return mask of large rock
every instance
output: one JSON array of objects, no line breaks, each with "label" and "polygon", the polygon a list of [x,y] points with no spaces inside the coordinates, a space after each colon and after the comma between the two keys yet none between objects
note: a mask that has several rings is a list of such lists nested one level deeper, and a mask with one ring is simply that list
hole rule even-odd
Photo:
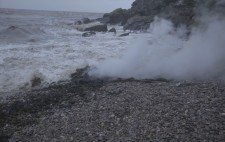
[{"label": "large rock", "polygon": [[105,20],[107,23],[112,24],[119,24],[124,25],[126,22],[128,18],[127,11],[126,9],[119,8],[115,10],[110,13],[107,13],[103,15],[103,19],[101,20]]},{"label": "large rock", "polygon": [[86,24],[91,23],[91,20],[88,18],[83,18],[82,21],[83,24]]},{"label": "large rock", "polygon": [[186,26],[187,28],[191,29],[191,26],[198,22],[199,16],[201,16],[202,15],[196,11],[202,11],[202,9],[207,12],[213,14],[224,16],[225,16],[225,1],[223,0],[167,0],[135,0],[132,4],[131,8],[127,10],[123,9],[120,8],[113,11],[114,12],[104,14],[103,18],[100,18],[99,21],[109,24],[119,24],[123,25],[125,30],[127,29],[134,30],[144,30],[148,29],[149,26],[155,16],[156,16],[167,19],[172,21],[174,27]]},{"label": "large rock", "polygon": [[129,36],[130,33],[125,33],[120,35],[118,36],[120,37]]},{"label": "large rock", "polygon": [[[131,17],[125,25],[124,29],[134,29],[138,30],[143,29],[147,29],[149,24],[152,22],[154,17],[157,16],[168,19],[172,21],[175,27],[182,25],[190,26],[193,22],[194,12],[195,5],[197,0],[146,0],[136,0],[132,5],[131,9],[130,10],[130,15]],[[138,15],[139,17],[136,16]]]},{"label": "large rock", "polygon": [[94,22],[88,18],[82,18],[82,19],[75,22],[74,24],[77,25],[88,24],[92,22]]},{"label": "large rock", "polygon": [[101,23],[106,24],[110,23],[110,18],[108,17],[103,17],[101,18],[97,18],[96,21],[99,21]]},{"label": "large rock", "polygon": [[83,22],[79,20],[74,23],[76,25],[81,25],[82,23]]},{"label": "large rock", "polygon": [[[163,0],[139,0],[135,0],[132,5],[131,9],[130,10],[130,16],[132,17],[136,15],[144,16],[155,15],[159,13],[160,13],[161,9],[165,7],[163,7],[164,3]],[[165,2],[166,0],[164,0]],[[170,1],[168,0],[166,1]]]},{"label": "large rock", "polygon": [[92,22],[92,23],[77,25],[75,25],[75,28],[80,31],[87,31],[102,32],[106,32],[107,30],[107,25],[105,24],[103,24],[99,22]]},{"label": "large rock", "polygon": [[128,30],[126,29],[133,30],[147,30],[149,28],[150,24],[153,20],[153,17],[151,16],[136,16],[129,18],[127,22],[124,26],[124,30]]},{"label": "large rock", "polygon": [[116,29],[115,28],[111,28],[108,32],[112,32],[116,33]]}]

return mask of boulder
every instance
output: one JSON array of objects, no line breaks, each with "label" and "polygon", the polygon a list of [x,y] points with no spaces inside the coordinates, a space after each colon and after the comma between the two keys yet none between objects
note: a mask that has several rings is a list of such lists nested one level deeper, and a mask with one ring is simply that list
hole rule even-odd
[{"label": "boulder", "polygon": [[133,16],[135,17],[131,17],[124,26],[124,30],[128,30],[126,29],[133,30],[147,30],[149,28],[150,24],[153,20],[153,17],[149,16]]},{"label": "boulder", "polygon": [[92,22],[92,23],[77,25],[75,25],[75,28],[80,31],[87,31],[102,32],[106,32],[107,30],[107,25],[105,24],[103,24],[99,22]]},{"label": "boulder", "polygon": [[31,42],[36,42],[36,40],[34,39],[31,39],[27,41]]},{"label": "boulder", "polygon": [[108,17],[104,17],[102,18],[97,18],[96,21],[100,21],[98,22],[105,24],[110,23],[110,18]]},{"label": "boulder", "polygon": [[107,25],[103,24],[98,24],[100,25],[95,25],[87,28],[83,30],[86,31],[91,31],[102,32],[106,32],[107,30]]},{"label": "boulder", "polygon": [[92,31],[88,32],[86,32],[82,34],[82,37],[89,37],[95,35],[96,35],[96,33]]},{"label": "boulder", "polygon": [[88,18],[84,18],[80,20],[79,20],[74,23],[76,25],[87,24],[93,22]]},{"label": "boulder", "polygon": [[128,17],[127,12],[127,10],[125,9],[119,8],[115,10],[110,13],[107,13],[103,15],[103,19],[106,21],[107,21],[108,24],[119,24],[124,25],[126,22]]},{"label": "boulder", "polygon": [[11,26],[7,29],[10,30],[16,30],[18,28],[14,26]]},{"label": "boulder", "polygon": [[74,24],[75,23],[69,23],[66,25],[70,26]]},{"label": "boulder", "polygon": [[76,20],[75,25],[81,25],[82,23],[80,20],[78,21],[77,22]]},{"label": "boulder", "polygon": [[33,77],[31,80],[31,86],[34,87],[41,85],[42,79],[39,77]]},{"label": "boulder", "polygon": [[116,29],[115,28],[111,28],[108,32],[112,32],[116,33]]},{"label": "boulder", "polygon": [[125,33],[120,35],[118,36],[120,37],[129,36],[130,33]]},{"label": "boulder", "polygon": [[87,24],[91,22],[92,21],[88,18],[83,18],[82,20],[82,24]]}]

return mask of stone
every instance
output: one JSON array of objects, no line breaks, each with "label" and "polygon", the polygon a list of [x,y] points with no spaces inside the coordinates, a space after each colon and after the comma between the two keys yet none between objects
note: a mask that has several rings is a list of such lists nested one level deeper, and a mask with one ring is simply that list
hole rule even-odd
[{"label": "stone", "polygon": [[86,32],[82,34],[82,37],[88,37],[96,35],[96,33],[92,31],[88,32]]},{"label": "stone", "polygon": [[111,28],[108,32],[112,32],[116,33],[116,29],[115,28]]},{"label": "stone", "polygon": [[108,18],[108,22],[106,23],[113,24],[119,24],[124,25],[126,23],[128,15],[127,14],[127,10],[125,9],[119,8],[117,9],[116,9],[110,13],[107,13],[103,15],[103,18]]},{"label": "stone", "polygon": [[36,40],[34,39],[30,39],[29,42],[36,42]]},{"label": "stone", "polygon": [[87,28],[83,31],[91,31],[102,32],[106,32],[107,30],[107,25],[103,24],[104,25],[100,24],[99,25],[95,25]]},{"label": "stone", "polygon": [[82,24],[87,24],[91,22],[92,21],[88,18],[83,18],[82,20]]},{"label": "stone", "polygon": [[42,80],[40,77],[35,77],[31,79],[31,86],[34,87],[39,86],[41,84]]},{"label": "stone", "polygon": [[93,22],[86,24],[76,25],[75,28],[80,31],[87,31],[102,32],[106,32],[107,30],[107,25],[105,24],[103,24],[99,22]]},{"label": "stone", "polygon": [[110,23],[110,18],[108,17],[104,17],[102,18],[97,18],[96,21],[100,21],[98,22],[105,24]]},{"label": "stone", "polygon": [[77,22],[76,20],[75,25],[81,25],[82,23],[80,20],[78,21]]},{"label": "stone", "polygon": [[75,25],[79,25],[91,23],[92,21],[88,18],[84,18],[75,22]]},{"label": "stone", "polygon": [[7,29],[12,30],[14,30],[18,27],[12,26],[11,26]]},{"label": "stone", "polygon": [[130,33],[125,33],[120,35],[118,36],[120,37],[129,36]]}]

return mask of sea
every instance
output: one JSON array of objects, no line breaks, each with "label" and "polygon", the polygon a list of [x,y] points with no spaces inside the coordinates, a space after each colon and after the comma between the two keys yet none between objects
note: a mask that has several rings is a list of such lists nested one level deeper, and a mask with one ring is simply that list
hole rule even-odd
[{"label": "sea", "polygon": [[[76,72],[77,69],[88,66],[92,69],[88,72],[90,76],[101,77],[124,78],[147,79],[153,79],[162,78],[170,80],[179,80],[206,81],[210,80],[221,81],[225,82],[225,25],[225,17],[217,14],[210,16],[206,14],[199,18],[199,24],[194,26],[189,30],[182,26],[174,29],[172,22],[166,19],[155,17],[148,30],[144,32],[130,31],[124,31],[122,26],[108,25],[108,30],[113,27],[117,30],[116,34],[108,32],[97,32],[96,35],[89,37],[82,37],[83,32],[76,30],[74,23],[86,17],[90,19],[94,19],[102,17],[103,13],[90,13],[68,12],[22,10],[4,9],[0,9],[0,94],[9,94],[15,91],[26,90],[32,89],[32,83],[36,78],[42,81],[38,87],[48,86],[49,84],[69,81],[72,73]],[[130,32],[129,36],[120,37],[119,35]]]},{"label": "sea", "polygon": [[83,32],[76,30],[73,23],[86,17],[90,19],[94,19],[102,17],[103,13],[87,13],[73,12],[51,11],[20,10],[10,9],[0,9],[0,94],[8,93],[23,89],[31,89],[31,80],[37,77],[42,79],[42,86],[61,81],[65,81],[70,79],[70,75],[76,71],[76,69],[88,66],[94,66],[98,64],[102,61],[108,58],[119,57],[125,49],[129,47],[130,42],[138,35],[132,34],[129,36],[121,37],[117,36],[125,32],[121,26],[108,26],[108,30],[113,27],[117,29],[117,34],[105,32],[97,32],[96,36],[88,37],[82,37]]}]

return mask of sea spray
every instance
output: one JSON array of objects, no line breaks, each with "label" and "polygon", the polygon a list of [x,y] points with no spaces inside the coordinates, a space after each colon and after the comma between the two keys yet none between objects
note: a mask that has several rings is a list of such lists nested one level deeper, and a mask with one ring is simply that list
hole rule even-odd
[{"label": "sea spray", "polygon": [[182,27],[175,30],[171,22],[160,18],[155,18],[154,22],[150,26],[149,30],[150,34],[149,39],[145,39],[141,36],[137,39],[132,44],[124,53],[122,57],[105,60],[101,63],[88,74],[99,77],[113,77],[128,78],[133,77],[138,79],[153,78],[179,79],[194,79],[203,80],[214,79],[225,80],[225,19],[217,16],[210,17],[204,16],[199,20],[199,24],[191,30],[191,34],[186,39],[187,30]]}]

